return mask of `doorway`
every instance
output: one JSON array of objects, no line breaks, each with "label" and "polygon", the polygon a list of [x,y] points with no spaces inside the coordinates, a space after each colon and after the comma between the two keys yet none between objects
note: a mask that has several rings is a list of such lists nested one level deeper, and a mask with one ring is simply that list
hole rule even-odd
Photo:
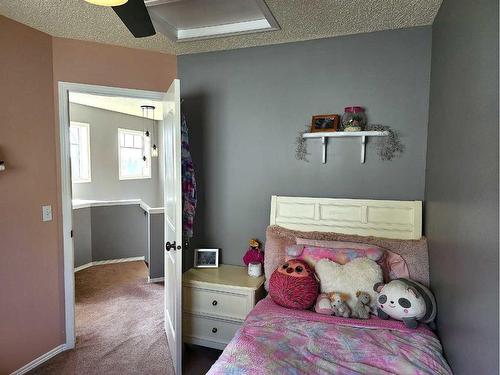
[{"label": "doorway", "polygon": [[[70,111],[70,96],[97,96],[114,99],[123,98],[130,101],[139,100],[148,103],[155,102],[165,114],[157,119],[156,140],[159,151],[158,160],[169,163],[171,171],[167,171],[158,164],[157,170],[159,195],[164,196],[171,203],[168,213],[163,220],[158,220],[158,214],[164,215],[162,198],[155,202],[152,206],[144,199],[139,198],[138,208],[144,211],[148,234],[146,239],[148,251],[143,255],[131,254],[127,258],[143,258],[148,262],[149,281],[153,282],[162,281],[163,275],[153,275],[153,257],[158,257],[154,262],[157,272],[159,264],[172,268],[173,263],[176,272],[169,272],[169,287],[165,289],[163,302],[165,322],[165,331],[169,344],[176,373],[181,373],[181,359],[182,349],[177,347],[182,340],[180,304],[180,295],[182,252],[178,251],[165,258],[163,251],[166,239],[163,235],[152,236],[152,228],[168,230],[170,241],[181,243],[180,234],[175,231],[176,223],[171,223],[171,217],[181,216],[181,203],[178,199],[180,191],[180,159],[179,170],[175,170],[180,152],[180,101],[178,80],[174,80],[170,90],[164,93],[139,90],[59,82],[59,103],[62,217],[63,221],[65,311],[66,331],[66,349],[75,348],[75,280],[74,276],[75,266],[75,221],[73,215],[74,204],[72,184],[72,177],[87,182],[92,174],[84,161],[80,163],[78,173],[72,173],[71,150],[85,145],[85,140],[89,139],[88,126],[84,121],[74,121],[72,131]],[[152,144],[145,147],[144,142],[148,141],[142,129],[117,128],[117,149],[115,154],[119,162],[127,158],[122,155],[129,155],[146,150],[153,152]],[[130,166],[118,169],[119,178],[125,180],[131,176],[126,173],[135,173],[139,170]],[[140,168],[144,178],[151,178],[151,164],[148,168]],[[126,206],[133,199],[114,199],[122,202],[117,206]],[[98,201],[102,199],[81,199],[83,206],[90,201]],[[152,249],[158,250],[158,244],[162,246],[159,254],[153,255]],[[88,154],[84,150],[78,154],[84,159]],[[154,159],[151,153],[143,157]],[[154,124],[150,131],[153,136]],[[77,137],[81,143],[74,142]],[[150,137],[150,141],[155,141],[154,137]],[[172,257],[177,261],[172,263]]]}]

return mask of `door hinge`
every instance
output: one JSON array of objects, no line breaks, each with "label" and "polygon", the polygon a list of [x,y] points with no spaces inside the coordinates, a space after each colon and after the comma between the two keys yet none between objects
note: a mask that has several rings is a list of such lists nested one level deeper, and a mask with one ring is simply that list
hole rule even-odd
[{"label": "door hinge", "polygon": [[70,233],[70,237],[73,238],[73,230],[71,230]]}]

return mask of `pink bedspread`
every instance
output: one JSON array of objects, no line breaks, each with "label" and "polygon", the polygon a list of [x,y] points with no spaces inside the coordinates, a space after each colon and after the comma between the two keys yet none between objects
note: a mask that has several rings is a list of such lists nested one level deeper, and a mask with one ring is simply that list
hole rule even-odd
[{"label": "pink bedspread", "polygon": [[424,326],[414,330],[406,328],[401,322],[374,318],[367,320],[348,319],[322,315],[309,311],[290,310],[277,305],[268,297],[258,303],[208,374],[212,375],[229,374],[295,374],[451,374],[451,370],[443,357],[441,344],[435,335]]}]

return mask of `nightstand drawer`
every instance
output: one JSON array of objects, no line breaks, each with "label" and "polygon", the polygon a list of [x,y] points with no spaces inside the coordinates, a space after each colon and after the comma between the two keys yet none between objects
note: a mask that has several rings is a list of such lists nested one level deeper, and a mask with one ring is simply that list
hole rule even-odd
[{"label": "nightstand drawer", "polygon": [[231,341],[241,324],[224,321],[213,318],[185,314],[183,326],[185,341],[194,341],[191,339],[195,339],[212,342],[225,345]]},{"label": "nightstand drawer", "polygon": [[249,300],[247,295],[234,294],[198,288],[184,287],[183,290],[183,310],[191,313],[217,316],[243,320],[250,310],[252,306],[249,306]]}]

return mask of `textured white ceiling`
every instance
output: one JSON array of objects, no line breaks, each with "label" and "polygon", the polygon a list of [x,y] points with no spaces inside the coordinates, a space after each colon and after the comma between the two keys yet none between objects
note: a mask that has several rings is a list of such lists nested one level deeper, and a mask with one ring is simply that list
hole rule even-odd
[{"label": "textured white ceiling", "polygon": [[111,8],[93,6],[81,0],[0,0],[0,14],[54,36],[92,41],[136,48],[142,48],[176,54],[184,54],[274,44],[360,33],[417,26],[431,25],[443,0],[265,0],[268,6],[280,25],[281,30],[187,42],[174,42],[160,34],[147,38],[135,39],[117,17]]}]

